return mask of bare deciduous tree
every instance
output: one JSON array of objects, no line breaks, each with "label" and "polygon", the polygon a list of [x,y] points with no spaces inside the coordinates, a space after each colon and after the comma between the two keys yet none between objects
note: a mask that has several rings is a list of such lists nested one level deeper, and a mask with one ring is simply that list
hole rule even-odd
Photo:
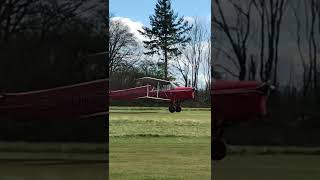
[{"label": "bare deciduous tree", "polygon": [[16,33],[23,30],[25,28],[24,25],[26,17],[31,13],[30,11],[32,6],[39,0],[1,0],[0,3],[0,37],[2,41],[8,42],[11,36]]},{"label": "bare deciduous tree", "polygon": [[189,79],[190,69],[190,65],[189,61],[186,60],[188,59],[182,58],[175,60],[176,63],[172,65],[181,73],[184,83],[185,87],[189,86]]},{"label": "bare deciduous tree", "polygon": [[206,57],[204,57],[204,56],[205,51],[209,49],[207,39],[209,38],[209,34],[207,30],[205,29],[204,25],[198,18],[194,18],[193,28],[190,32],[189,34],[191,39],[188,43],[189,49],[190,47],[189,51],[185,51],[184,55],[191,65],[191,80],[192,86],[197,88],[198,86],[199,71],[200,65]]},{"label": "bare deciduous tree", "polygon": [[129,60],[135,56],[138,49],[138,44],[133,34],[130,32],[128,27],[119,20],[112,20],[110,21],[109,34],[110,37],[109,42],[109,70],[110,76],[124,63],[128,60]]},{"label": "bare deciduous tree", "polygon": [[211,58],[211,50],[212,52],[211,43],[211,39],[212,38],[208,37],[207,42],[207,46],[208,50],[205,54],[203,66],[203,70],[205,83],[205,90],[208,92],[210,92],[211,88],[211,61],[212,63]]},{"label": "bare deciduous tree", "polygon": [[[281,27],[283,16],[287,8],[289,1],[287,0],[253,0],[253,4],[258,12],[260,19],[260,79],[264,81],[272,80],[274,84],[278,84],[277,79],[278,68],[279,40],[281,32]],[[267,57],[265,57],[265,45],[268,49]]]},{"label": "bare deciduous tree", "polygon": [[254,56],[252,55],[250,55],[250,59],[249,70],[249,80],[254,80],[256,79],[256,75],[257,65],[255,59],[254,61]]},{"label": "bare deciduous tree", "polygon": [[[203,22],[198,18],[193,18],[193,25],[192,30],[188,32],[188,36],[190,40],[187,44],[185,49],[181,57],[176,62],[175,66],[177,69],[181,74],[184,80],[185,86],[190,85],[197,88],[199,83],[199,75],[200,67],[202,64],[202,62],[207,61],[210,56],[210,49],[210,45],[208,40],[210,37],[209,33],[206,28],[204,22]],[[192,84],[188,84],[188,79],[190,79]]]},{"label": "bare deciduous tree", "polygon": [[[296,4],[292,4],[291,8],[292,7],[296,22],[296,40],[301,62],[303,69],[303,96],[305,97],[312,87],[317,97],[318,93],[318,56],[320,44],[317,40],[320,36],[320,1],[318,0],[303,1],[299,0]],[[317,28],[319,29],[317,34]],[[303,38],[302,35],[306,35]]]},{"label": "bare deciduous tree", "polygon": [[[231,46],[234,54],[237,60],[239,67],[239,72],[238,77],[240,81],[246,79],[247,73],[247,48],[248,40],[250,32],[250,25],[252,4],[251,0],[246,2],[244,5],[242,1],[227,0],[223,2],[220,0],[214,0],[216,10],[213,11],[213,23],[214,23],[213,27],[224,34],[227,38],[227,39]],[[228,18],[230,14],[227,15],[226,10],[228,8],[223,8],[223,6],[230,6],[235,13],[231,22]]]},{"label": "bare deciduous tree", "polygon": [[[66,25],[70,26],[74,20],[75,21],[92,9],[97,8],[97,4],[95,3],[91,5],[88,2],[88,0],[81,0],[73,2],[66,0],[49,0],[51,1],[43,0],[45,1],[40,1],[34,6],[33,10],[37,18],[33,18],[32,22],[31,22],[34,28],[38,29],[41,38],[45,38],[46,35],[51,32],[55,32],[63,30],[65,31],[68,30],[73,31],[69,28],[60,28]],[[83,17],[81,21],[85,21]],[[86,23],[90,24],[91,22]]]}]

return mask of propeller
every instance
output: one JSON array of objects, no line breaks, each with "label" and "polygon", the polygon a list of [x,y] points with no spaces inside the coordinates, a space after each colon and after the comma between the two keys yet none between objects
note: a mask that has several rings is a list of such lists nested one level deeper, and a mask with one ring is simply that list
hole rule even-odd
[{"label": "propeller", "polygon": [[277,92],[277,88],[274,84],[273,85],[269,79],[268,81],[264,83],[261,87],[257,88],[260,90],[268,96],[273,92]]},{"label": "propeller", "polygon": [[194,87],[192,87],[192,88],[194,95],[194,99],[193,99],[196,103],[199,99],[198,98],[198,89]]},{"label": "propeller", "polygon": [[0,100],[4,100],[5,96],[5,92],[4,89],[1,93],[0,91]]}]

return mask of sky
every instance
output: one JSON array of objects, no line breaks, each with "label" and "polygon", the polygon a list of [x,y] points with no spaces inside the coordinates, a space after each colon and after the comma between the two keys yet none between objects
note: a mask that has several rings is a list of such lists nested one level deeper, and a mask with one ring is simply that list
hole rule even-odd
[{"label": "sky", "polygon": [[[138,41],[141,42],[146,39],[136,30],[142,30],[142,26],[149,26],[149,16],[154,14],[154,10],[157,0],[109,0],[109,12],[113,20],[120,20],[126,24],[129,28],[131,32],[136,36]],[[191,21],[194,16],[206,24],[209,31],[210,31],[211,13],[211,0],[171,0],[171,4],[173,9],[178,15],[179,17],[183,16],[186,20]],[[204,80],[203,76],[201,72],[199,72],[199,86],[204,86]]]},{"label": "sky", "polygon": [[[128,17],[134,21],[139,21],[146,25],[149,23],[149,16],[153,14],[155,5],[158,0],[109,0],[109,12],[114,16]],[[172,6],[175,11],[181,16],[196,16],[210,19],[211,15],[211,0],[172,0]]]}]

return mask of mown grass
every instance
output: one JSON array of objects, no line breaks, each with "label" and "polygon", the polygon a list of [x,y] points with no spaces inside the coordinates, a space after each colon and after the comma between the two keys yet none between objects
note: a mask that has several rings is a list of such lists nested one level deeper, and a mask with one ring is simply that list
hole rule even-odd
[{"label": "mown grass", "polygon": [[258,155],[248,154],[236,155],[234,154],[229,156],[225,159],[217,163],[213,164],[213,170],[212,175],[214,180],[278,180],[315,180],[320,179],[320,156],[310,155],[287,155],[283,154],[271,155]]},{"label": "mown grass", "polygon": [[110,109],[109,122],[109,137],[129,136],[130,137],[134,136],[169,137],[206,137],[210,136],[210,121],[211,123],[210,115],[210,111],[184,111],[180,113],[169,113],[167,109],[149,110],[140,110],[132,109],[128,110]]},{"label": "mown grass", "polygon": [[94,154],[106,154],[107,150],[107,144],[105,143],[99,143],[101,144],[93,143],[56,143],[58,142],[51,143],[47,143],[41,142],[41,143],[19,142],[0,142],[0,152],[14,152],[19,153],[17,152],[34,153],[44,153],[42,152],[51,153],[73,153]]},{"label": "mown grass", "polygon": [[[245,180],[267,180],[272,179],[297,180],[306,179],[315,180],[320,179],[320,148],[266,146],[262,147],[246,146],[229,146],[227,158],[213,165],[213,174],[211,174],[210,155],[210,109],[198,109],[184,108],[182,113],[168,113],[166,107],[155,108],[143,107],[110,107],[110,180],[180,180],[206,180],[213,176],[214,180],[226,180],[230,179]],[[67,180],[107,179],[107,163],[106,144],[74,143],[52,143],[0,142],[0,179],[49,180]]]},{"label": "mown grass", "polygon": [[287,146],[236,146],[228,145],[228,154],[241,155],[288,155],[286,156],[293,155],[320,155],[320,147],[307,147]]},{"label": "mown grass", "polygon": [[98,156],[94,156],[84,157],[83,154],[75,155],[77,154],[62,154],[40,153],[36,155],[35,154],[21,153],[1,153],[0,166],[1,171],[0,174],[0,179],[3,180],[87,180],[91,179],[98,180],[104,180],[108,179],[108,171],[107,161],[100,160],[105,158],[104,157]]},{"label": "mown grass", "polygon": [[209,180],[211,176],[210,161],[210,111],[207,109],[185,109],[180,113],[169,113],[167,108],[134,108],[110,107],[109,131],[110,141],[109,145],[110,149],[110,179],[119,180],[151,179],[158,180],[164,179],[179,180],[198,179]]}]

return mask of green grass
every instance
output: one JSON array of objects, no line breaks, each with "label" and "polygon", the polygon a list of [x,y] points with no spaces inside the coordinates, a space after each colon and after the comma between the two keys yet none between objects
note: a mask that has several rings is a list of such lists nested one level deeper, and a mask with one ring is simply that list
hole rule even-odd
[{"label": "green grass", "polygon": [[42,152],[51,153],[72,153],[93,154],[105,154],[107,151],[107,147],[105,143],[99,143],[101,144],[93,143],[55,143],[57,142],[52,143],[48,143],[40,142],[42,143],[21,142],[0,142],[0,152],[13,152],[18,153],[16,152],[35,153],[44,153]]},{"label": "green grass", "polygon": [[148,180],[184,180],[182,179],[190,180],[194,179],[209,180],[211,176],[210,153],[210,111],[207,109],[185,109],[180,113],[169,113],[167,108],[144,108],[138,107],[134,108],[110,107],[109,131],[110,141],[109,145],[110,149],[109,163],[110,167],[110,179],[115,180]]},{"label": "green grass", "polygon": [[222,161],[218,162],[213,165],[213,179],[218,180],[272,180],[316,180],[320,179],[320,156],[310,155],[283,155],[285,154],[277,155],[231,155]]},{"label": "green grass", "polygon": [[[320,148],[282,147],[267,146],[263,147],[243,146],[229,146],[229,153],[225,160],[213,164],[214,170],[211,175],[210,150],[210,109],[196,109],[188,108],[179,113],[169,113],[166,108],[154,107],[150,108],[140,107],[110,107],[110,114],[110,180],[209,180],[212,174],[214,180],[295,180],[320,180]],[[86,180],[90,179],[101,180],[107,179],[106,144],[66,143],[50,143],[0,142],[0,180],[15,180],[19,179],[28,180]]]},{"label": "green grass", "polygon": [[194,111],[184,111],[180,113],[169,113],[167,109],[149,110],[138,110],[132,109],[128,110],[110,109],[109,122],[109,136],[112,137],[126,136],[130,137],[135,136],[177,137],[206,137],[210,136],[210,121],[211,123],[210,115],[210,111],[198,111],[198,108]]},{"label": "green grass", "polygon": [[90,179],[101,180],[105,180],[108,176],[107,172],[108,168],[108,156],[106,152],[106,144],[97,144],[75,143],[70,144],[68,143],[37,143],[15,142],[0,142],[0,179],[7,180],[53,180],[86,180]]},{"label": "green grass", "polygon": [[228,145],[228,154],[245,155],[294,155],[320,155],[320,147],[307,147],[287,146],[238,146]]},{"label": "green grass", "polygon": [[106,180],[108,176],[107,171],[107,161],[105,160],[106,154],[93,155],[89,155],[70,153],[72,154],[64,153],[20,153],[8,153],[0,152],[0,170],[1,168],[0,179],[3,180],[68,180],[86,180],[90,179],[101,180]]}]

